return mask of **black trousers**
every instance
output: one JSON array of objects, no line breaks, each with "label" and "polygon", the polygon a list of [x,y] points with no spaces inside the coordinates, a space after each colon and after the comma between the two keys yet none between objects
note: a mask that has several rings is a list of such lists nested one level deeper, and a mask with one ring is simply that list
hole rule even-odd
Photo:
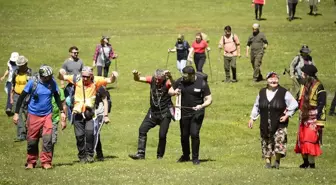
[{"label": "black trousers", "polygon": [[203,72],[203,67],[206,61],[206,54],[204,53],[194,53],[194,61],[196,68],[197,71],[199,72]]},{"label": "black trousers", "polygon": [[181,142],[183,155],[184,157],[188,157],[190,154],[190,145],[189,138],[191,135],[192,153],[192,159],[198,159],[199,155],[200,137],[199,135],[202,124],[204,117],[204,113],[200,114],[197,114],[190,117],[182,117],[180,121],[180,122]]},{"label": "black trousers", "polygon": [[110,64],[110,63],[106,64],[105,63],[105,67],[99,66],[97,66],[97,76],[102,76],[103,74],[102,73],[104,72],[104,77],[107,77],[109,72]]},{"label": "black trousers", "polygon": [[330,107],[330,111],[331,113],[335,113],[336,101],[336,91]]},{"label": "black trousers", "polygon": [[290,18],[294,18],[296,10],[296,7],[298,3],[288,3],[289,15]]},{"label": "black trousers", "polygon": [[147,134],[150,129],[156,127],[154,126],[158,125],[160,126],[159,135],[159,139],[157,151],[157,156],[159,157],[163,157],[165,152],[166,142],[166,138],[171,120],[171,115],[167,115],[170,113],[166,113],[163,117],[159,112],[159,114],[155,114],[151,113],[151,110],[149,110],[140,127],[139,128],[138,152],[141,153],[145,154],[146,148]]},{"label": "black trousers", "polygon": [[[255,18],[258,19],[258,17],[260,20],[262,13],[263,4],[255,4]],[[258,16],[258,11],[259,13],[259,17]]]},{"label": "black trousers", "polygon": [[82,115],[83,114],[74,114],[74,129],[76,138],[78,153],[78,157],[79,159],[83,159],[87,157],[88,156],[93,157],[94,153],[94,123],[92,119],[90,120],[85,120]]}]

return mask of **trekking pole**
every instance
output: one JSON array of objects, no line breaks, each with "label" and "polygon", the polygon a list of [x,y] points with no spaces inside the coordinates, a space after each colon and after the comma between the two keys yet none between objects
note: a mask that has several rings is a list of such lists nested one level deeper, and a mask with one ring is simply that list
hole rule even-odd
[{"label": "trekking pole", "polygon": [[97,123],[99,126],[98,130],[96,134],[96,138],[94,139],[96,139],[94,145],[94,153],[96,153],[96,149],[98,142],[99,137],[102,127],[104,123],[103,124],[103,119],[101,123],[97,120],[99,120],[97,116],[96,120],[93,121],[97,121]]},{"label": "trekking pole", "polygon": [[212,72],[210,58],[209,51],[207,51],[208,58],[209,62],[210,74],[211,80],[212,82]]},{"label": "trekking pole", "polygon": [[165,68],[166,70],[167,68],[169,57],[169,53],[170,55],[169,51],[167,57]]},{"label": "trekking pole", "polygon": [[218,81],[218,76],[220,67],[218,69],[218,66],[220,66],[221,59],[220,60],[221,54],[221,49],[219,49],[218,52],[218,61],[217,70],[217,74],[216,81]]}]

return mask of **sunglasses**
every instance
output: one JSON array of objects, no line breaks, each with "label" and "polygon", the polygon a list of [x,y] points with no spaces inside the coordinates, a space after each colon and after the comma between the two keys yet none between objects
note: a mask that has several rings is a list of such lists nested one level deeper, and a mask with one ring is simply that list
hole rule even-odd
[{"label": "sunglasses", "polygon": [[74,54],[79,54],[79,52],[70,52]]}]

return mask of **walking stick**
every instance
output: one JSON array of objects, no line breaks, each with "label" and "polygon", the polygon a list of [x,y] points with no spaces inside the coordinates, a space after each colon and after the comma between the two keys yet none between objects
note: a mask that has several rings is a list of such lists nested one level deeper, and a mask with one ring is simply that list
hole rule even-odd
[{"label": "walking stick", "polygon": [[209,62],[210,74],[211,80],[212,82],[212,72],[210,58],[209,51],[207,51],[208,58]]},{"label": "walking stick", "polygon": [[103,120],[102,121],[100,124],[99,122],[98,119],[99,121],[98,117],[93,121],[97,121],[98,123],[97,123],[99,126],[98,130],[96,134],[96,138],[94,139],[96,139],[94,145],[94,153],[96,153],[96,148],[98,144],[98,141],[101,130],[103,125],[104,125]]},{"label": "walking stick", "polygon": [[168,52],[166,63],[165,69],[167,69],[168,62],[169,58],[169,54],[171,53]]},{"label": "walking stick", "polygon": [[221,58],[220,60],[221,54],[221,49],[219,49],[218,52],[218,64],[220,65],[217,65],[217,74],[216,81],[218,81],[218,76],[220,67],[219,69],[218,66],[220,66]]}]

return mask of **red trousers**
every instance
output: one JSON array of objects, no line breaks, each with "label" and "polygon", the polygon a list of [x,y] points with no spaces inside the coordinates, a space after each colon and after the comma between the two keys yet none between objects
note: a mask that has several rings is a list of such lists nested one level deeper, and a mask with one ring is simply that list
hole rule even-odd
[{"label": "red trousers", "polygon": [[51,114],[44,116],[38,116],[28,113],[27,126],[27,164],[31,164],[35,165],[38,159],[39,150],[38,147],[39,139],[42,132],[42,151],[40,155],[41,166],[42,165],[47,164],[51,164],[52,162],[52,114]]}]

